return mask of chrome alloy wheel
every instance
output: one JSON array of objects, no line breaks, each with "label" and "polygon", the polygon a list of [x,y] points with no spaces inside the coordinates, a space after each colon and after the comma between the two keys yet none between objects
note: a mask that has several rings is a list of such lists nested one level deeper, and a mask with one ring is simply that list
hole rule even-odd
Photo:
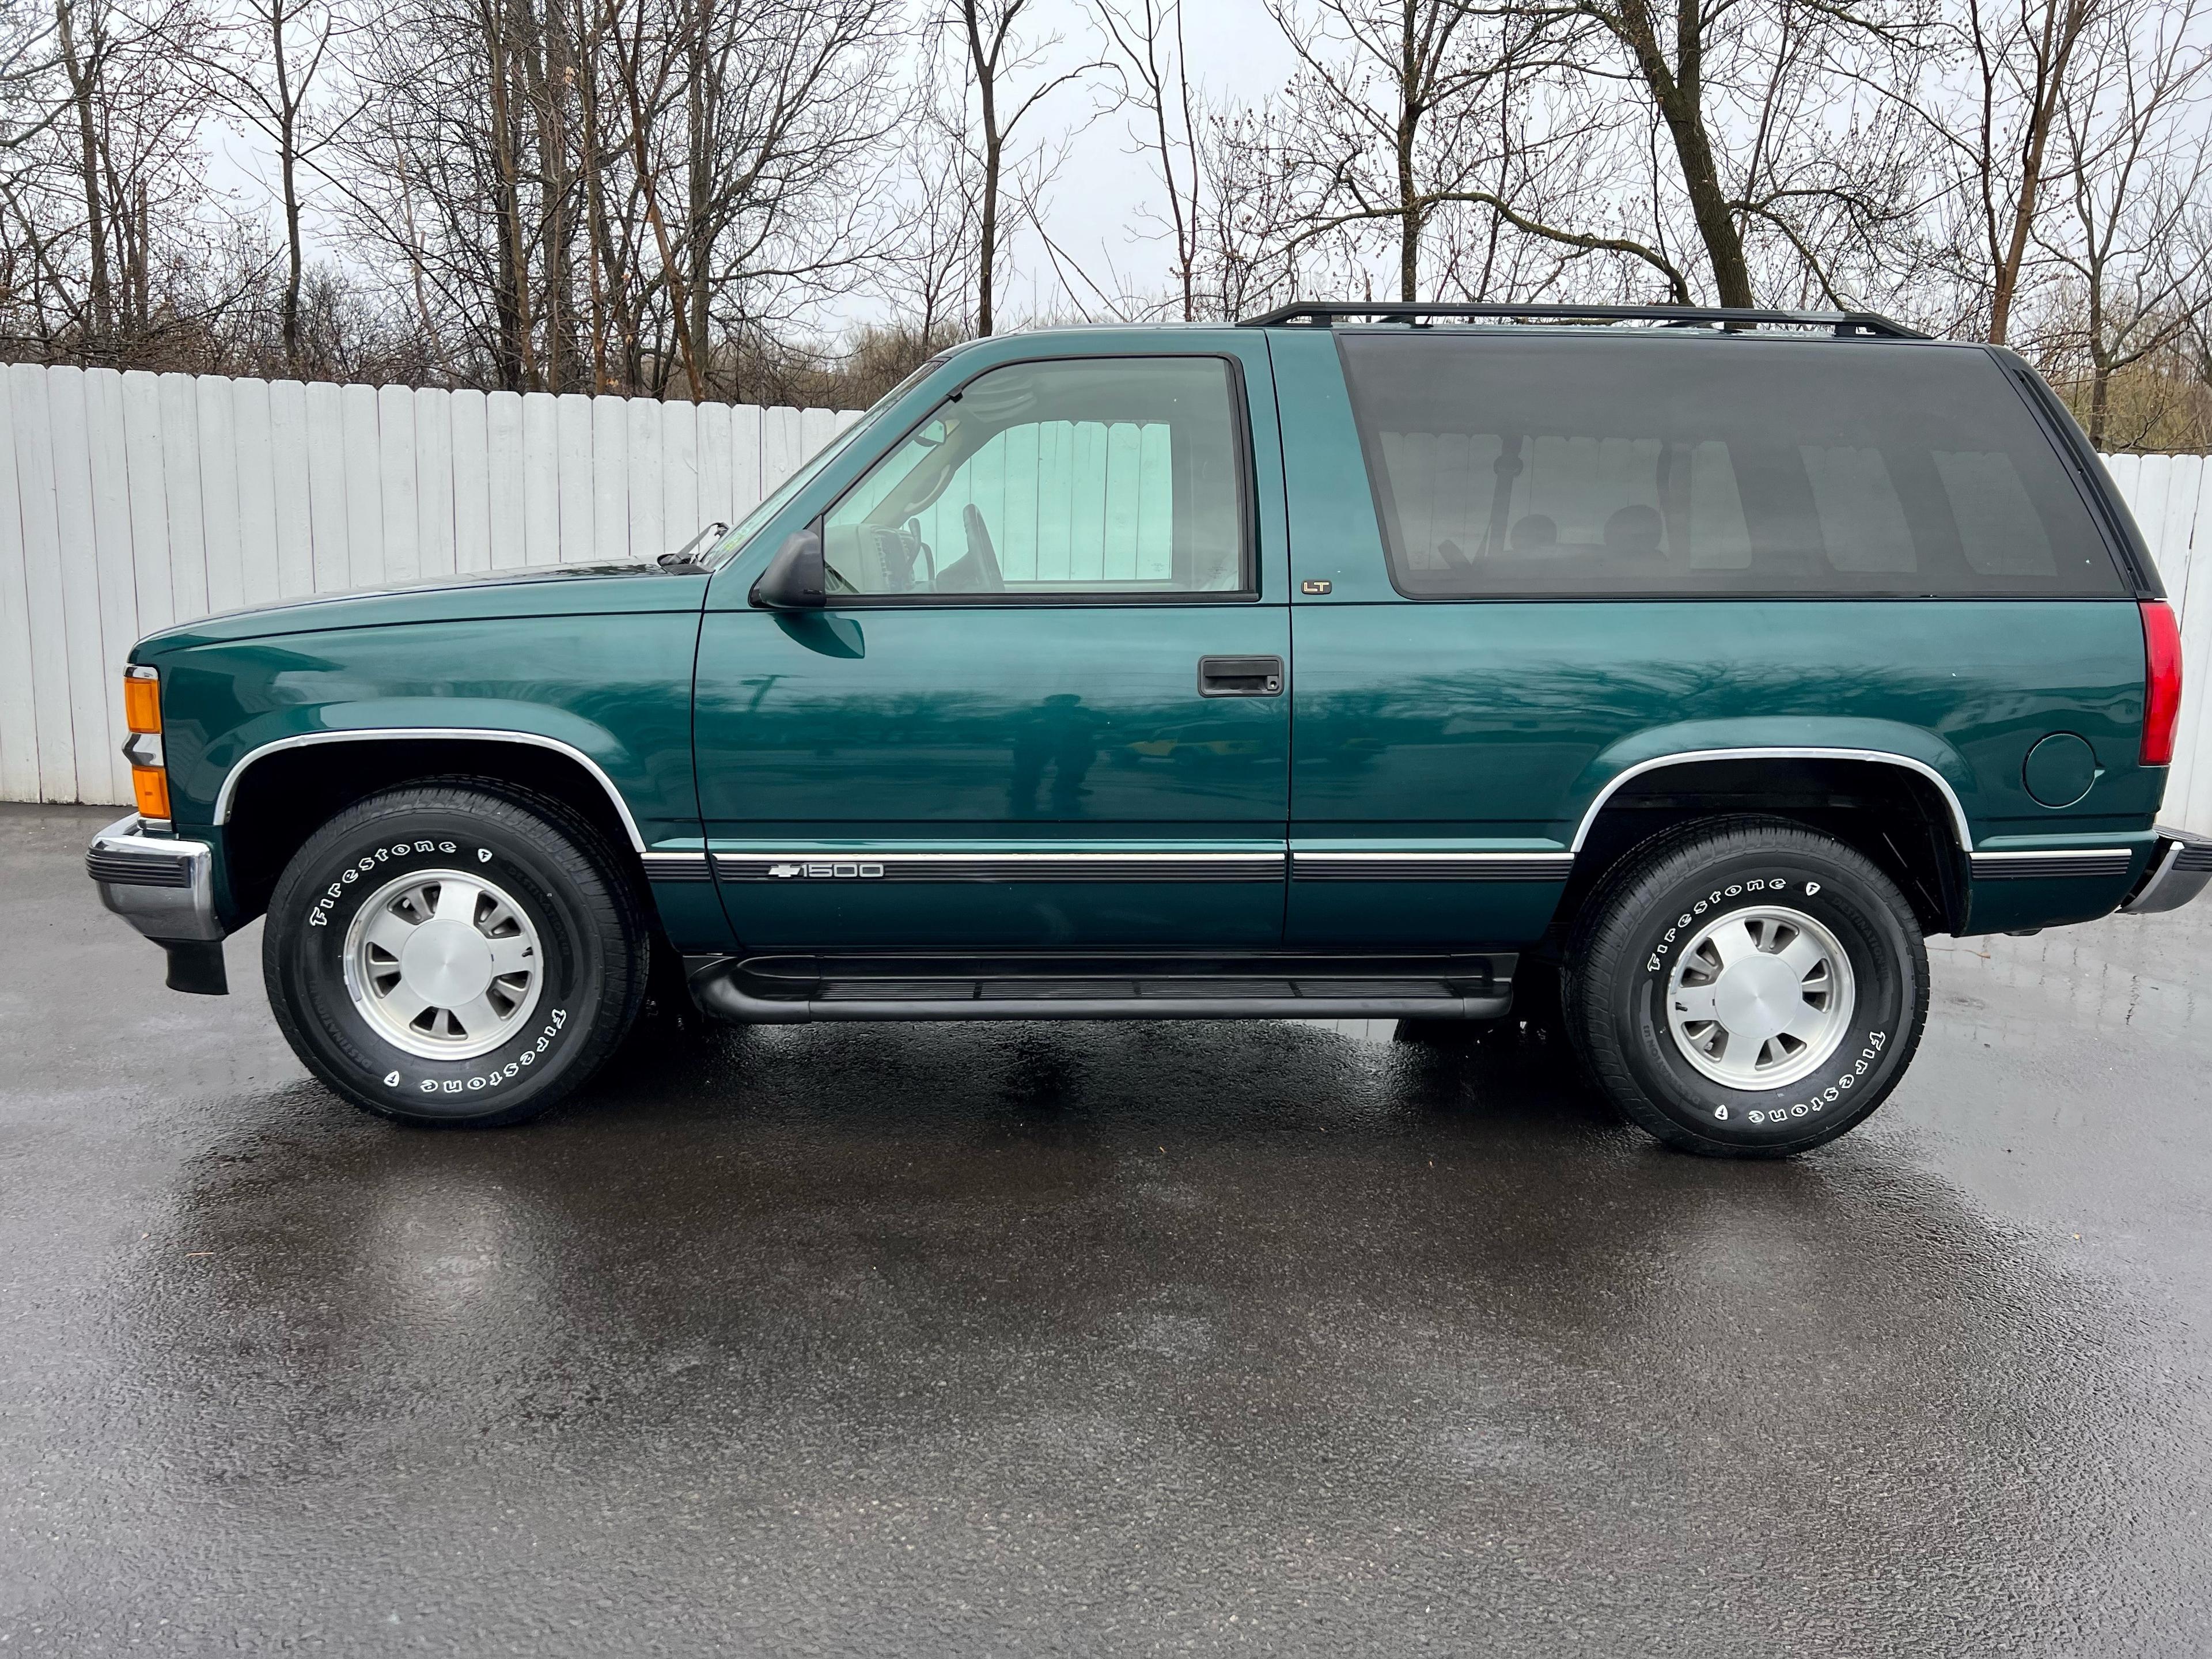
[{"label": "chrome alloy wheel", "polygon": [[355,1007],[379,1036],[408,1053],[428,1059],[451,1060],[472,1058],[500,1047],[526,1025],[538,1001],[544,975],[538,931],[520,905],[495,884],[457,870],[417,869],[392,881],[373,894],[356,914],[348,932],[344,957],[344,981]]},{"label": "chrome alloy wheel", "polygon": [[1855,1003],[1851,968],[1843,945],[1827,927],[1804,913],[1771,906],[1733,910],[1710,921],[1687,941],[1674,968],[1667,989],[1668,1028],[1683,1057],[1703,1075],[1730,1088],[1759,1091],[1790,1085],[1818,1069],[1835,1053],[1852,1018]]}]

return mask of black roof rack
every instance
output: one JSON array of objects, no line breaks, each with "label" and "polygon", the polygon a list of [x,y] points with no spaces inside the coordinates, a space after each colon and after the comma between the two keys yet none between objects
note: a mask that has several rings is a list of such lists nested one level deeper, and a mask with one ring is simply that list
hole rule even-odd
[{"label": "black roof rack", "polygon": [[1868,336],[1917,341],[1931,337],[1875,313],[1852,312],[1790,312],[1730,307],[1659,305],[1437,304],[1411,302],[1322,302],[1292,304],[1239,320],[1243,326],[1304,325],[1326,327],[1341,321],[1376,320],[1419,323],[1437,319],[1516,320],[1584,323],[1645,322],[1676,325],[1825,327],[1838,336]]}]

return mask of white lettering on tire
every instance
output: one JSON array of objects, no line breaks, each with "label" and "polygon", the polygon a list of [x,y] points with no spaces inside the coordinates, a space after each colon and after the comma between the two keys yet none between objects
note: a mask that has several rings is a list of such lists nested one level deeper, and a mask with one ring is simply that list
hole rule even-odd
[{"label": "white lettering on tire", "polygon": [[421,1093],[452,1095],[497,1088],[515,1078],[543,1055],[565,1025],[567,1018],[565,1008],[552,1009],[534,1044],[505,1063],[465,1079],[425,1079],[418,1085]]},{"label": "white lettering on tire", "polygon": [[[1837,1103],[1865,1076],[1873,1062],[1877,1060],[1887,1043],[1887,1031],[1869,1031],[1860,1056],[1856,1057],[1850,1071],[1838,1075],[1834,1081],[1790,1106],[1747,1112],[1747,1118],[1753,1124],[1771,1124],[1824,1111],[1826,1105]],[[1725,1121],[1729,1115],[1726,1105],[1715,1108],[1714,1117]]]},{"label": "white lettering on tire", "polygon": [[[1682,930],[1710,908],[1723,904],[1726,899],[1750,892],[1783,892],[1789,885],[1787,879],[1752,878],[1735,884],[1711,890],[1705,898],[1696,902],[1691,910],[1681,914],[1662,935],[1657,945],[1647,957],[1647,973],[1657,974],[1663,970],[1673,945]],[[1818,884],[1808,884],[1808,893],[1818,891]]]},{"label": "white lettering on tire", "polygon": [[[362,872],[373,872],[379,864],[416,854],[436,853],[451,855],[462,850],[451,840],[434,842],[426,838],[411,842],[398,842],[362,856],[325,888],[322,895],[311,908],[306,924],[312,927],[327,927],[335,902],[343,895],[346,886],[356,882]],[[489,862],[493,855],[488,848],[476,849],[478,862]]]}]

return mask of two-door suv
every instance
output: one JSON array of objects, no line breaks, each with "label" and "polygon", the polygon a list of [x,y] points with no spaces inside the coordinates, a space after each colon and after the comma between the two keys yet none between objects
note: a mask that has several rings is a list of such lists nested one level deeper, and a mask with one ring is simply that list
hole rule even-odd
[{"label": "two-door suv", "polygon": [[2005,350],[1923,339],[1875,317],[1679,309],[1322,306],[1221,326],[1084,329],[986,338],[935,357],[702,551],[296,603],[188,623],[139,644],[125,685],[140,811],[97,837],[88,863],[107,904],[167,949],[173,989],[222,992],[222,939],[264,913],[263,967],[276,1018],[313,1073],[368,1110],[416,1122],[491,1124],[527,1118],[589,1078],[636,1018],[654,966],[711,1013],[739,1022],[1396,1016],[1409,1033],[1504,1016],[1539,976],[1595,1082],[1645,1130],[1687,1151],[1757,1157],[1802,1151],[1863,1120],[1899,1080],[1926,1017],[1926,935],[2027,930],[2185,903],[2212,878],[2212,842],[2155,827],[2179,702],[2179,640],[2154,567],[2099,461],[2050,389]]}]

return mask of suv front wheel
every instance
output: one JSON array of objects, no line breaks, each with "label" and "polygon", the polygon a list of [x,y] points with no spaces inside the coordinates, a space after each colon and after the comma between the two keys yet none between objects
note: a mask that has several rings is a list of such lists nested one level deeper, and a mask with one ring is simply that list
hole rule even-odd
[{"label": "suv front wheel", "polygon": [[1609,873],[1584,908],[1571,945],[1565,999],[1568,1029],[1600,1086],[1631,1120],[1670,1146],[1711,1156],[1778,1158],[1836,1138],[1869,1115],[1899,1080],[1919,1040],[1927,1010],[1928,966],[1923,934],[1909,903],[1882,870],[1843,842],[1781,819],[1742,817],[1694,823],[1653,838]]},{"label": "suv front wheel", "polygon": [[273,1012],[296,1054],[333,1091],[370,1112],[416,1123],[486,1127],[532,1118],[586,1080],[631,1025],[644,995],[650,945],[639,898],[604,841],[581,817],[550,797],[472,778],[400,787],[358,802],[317,830],[288,866],[271,896],[264,938],[264,973]]}]

